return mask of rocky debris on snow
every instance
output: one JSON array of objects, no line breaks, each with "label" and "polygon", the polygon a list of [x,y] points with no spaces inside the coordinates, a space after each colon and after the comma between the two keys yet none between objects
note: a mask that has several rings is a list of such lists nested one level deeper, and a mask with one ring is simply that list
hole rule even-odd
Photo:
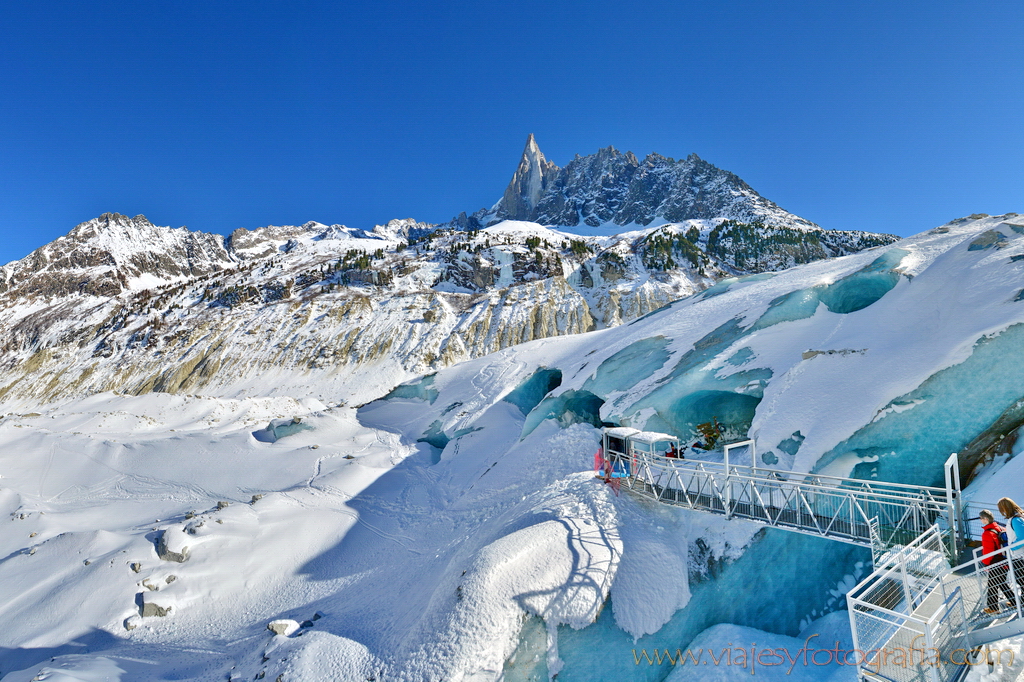
[{"label": "rocky debris on snow", "polygon": [[861,354],[865,353],[867,349],[832,349],[828,350],[810,350],[802,352],[802,359],[807,360],[820,355],[840,355]]},{"label": "rocky debris on snow", "polygon": [[1002,248],[1009,244],[1006,236],[997,230],[987,230],[971,242],[968,248],[969,251],[983,250],[995,246],[998,248]]},{"label": "rocky debris on snow", "polygon": [[142,606],[141,615],[143,617],[165,617],[170,613],[173,607],[169,606],[163,607],[157,604],[150,602],[144,602]]},{"label": "rocky debris on snow", "polygon": [[179,528],[173,528],[162,531],[157,542],[156,550],[160,560],[183,563],[190,557],[189,547],[183,544],[187,541],[187,537]]},{"label": "rocky debris on snow", "polygon": [[300,629],[300,625],[297,621],[290,619],[278,619],[268,623],[267,629],[273,632],[277,635],[281,635],[288,636]]}]

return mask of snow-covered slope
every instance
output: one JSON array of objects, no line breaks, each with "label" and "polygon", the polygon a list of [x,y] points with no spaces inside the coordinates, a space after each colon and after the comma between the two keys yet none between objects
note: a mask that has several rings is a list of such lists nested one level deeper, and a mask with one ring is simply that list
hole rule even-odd
[{"label": "snow-covered slope", "polygon": [[[956,449],[1003,494],[1024,498],[1019,477],[994,481],[991,472],[1015,453],[1024,380],[1024,218],[1011,215],[964,219],[887,247],[773,273],[730,279],[632,322],[583,334],[540,339],[466,361],[410,382],[358,410],[291,398],[268,381],[270,397],[235,400],[154,394],[134,397],[107,394],[4,416],[0,424],[0,504],[9,516],[0,555],[0,671],[5,682],[66,670],[115,679],[446,680],[543,679],[558,672],[558,680],[661,680],[673,672],[669,664],[636,665],[633,649],[710,647],[762,629],[768,642],[840,630],[832,613],[871,560],[866,550],[617,496],[588,472],[602,421],[691,435],[695,424],[716,415],[733,437],[753,436],[764,465],[932,484],[941,478],[941,462]],[[318,388],[332,404],[350,395],[325,382]],[[264,426],[278,418],[275,443]]]}]

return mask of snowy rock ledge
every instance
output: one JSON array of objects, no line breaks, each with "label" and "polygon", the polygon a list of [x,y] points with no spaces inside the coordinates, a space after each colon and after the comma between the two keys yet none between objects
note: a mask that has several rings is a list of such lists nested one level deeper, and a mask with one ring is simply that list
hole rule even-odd
[{"label": "snowy rock ledge", "polygon": [[161,560],[180,563],[184,563],[190,557],[189,547],[185,544],[188,540],[188,535],[179,528],[170,528],[161,532],[156,548],[158,556]]},{"label": "snowy rock ledge", "polygon": [[288,636],[294,633],[300,629],[300,625],[297,621],[290,619],[280,619],[269,622],[267,629],[278,635]]}]

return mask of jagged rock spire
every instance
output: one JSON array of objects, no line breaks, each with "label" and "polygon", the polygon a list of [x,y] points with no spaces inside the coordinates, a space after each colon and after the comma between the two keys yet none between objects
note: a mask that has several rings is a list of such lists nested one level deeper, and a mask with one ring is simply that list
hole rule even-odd
[{"label": "jagged rock spire", "polygon": [[545,158],[538,145],[532,132],[528,137],[519,165],[500,202],[497,207],[497,214],[501,219],[532,220],[536,209],[541,198],[558,175],[559,167]]}]

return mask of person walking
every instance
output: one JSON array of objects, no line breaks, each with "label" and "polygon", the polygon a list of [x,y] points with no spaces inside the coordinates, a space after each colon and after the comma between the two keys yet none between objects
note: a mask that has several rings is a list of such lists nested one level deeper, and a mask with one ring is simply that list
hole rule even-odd
[{"label": "person walking", "polygon": [[1010,498],[1004,497],[997,502],[999,511],[1008,521],[1006,529],[1008,540],[1008,552],[1011,558],[1014,577],[1020,595],[1024,595],[1024,510]]},{"label": "person walking", "polygon": [[992,554],[1002,548],[1002,543],[1000,538],[1003,528],[995,522],[993,513],[986,509],[979,512],[979,517],[984,525],[982,535],[983,556],[993,554],[982,559],[988,574],[986,602],[987,606],[983,612],[987,614],[996,614],[1000,612],[999,605],[999,593],[1001,590],[1010,602],[1012,608],[1016,608],[1015,596],[1007,582],[1008,565],[1004,553]]}]

